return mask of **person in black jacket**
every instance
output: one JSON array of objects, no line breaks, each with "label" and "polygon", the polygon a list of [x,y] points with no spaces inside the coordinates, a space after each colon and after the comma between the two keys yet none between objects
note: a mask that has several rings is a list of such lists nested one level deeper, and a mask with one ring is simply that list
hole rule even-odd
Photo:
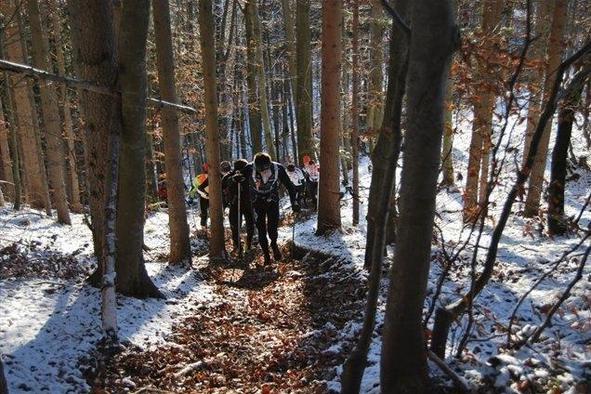
[{"label": "person in black jacket", "polygon": [[252,163],[245,166],[243,170],[234,175],[233,179],[237,182],[241,182],[245,181],[249,184],[250,197],[256,216],[256,225],[260,244],[264,255],[265,265],[271,262],[267,233],[270,240],[270,245],[273,251],[273,256],[275,260],[280,260],[282,256],[277,244],[278,233],[277,229],[279,220],[279,183],[282,183],[288,191],[293,211],[298,213],[300,208],[295,198],[295,187],[290,180],[283,165],[272,161],[270,156],[266,153],[260,153],[256,154]]},{"label": "person in black jacket", "polygon": [[222,179],[222,185],[224,205],[229,207],[229,218],[234,249],[239,252],[240,250],[240,235],[239,230],[242,223],[242,218],[245,218],[247,236],[245,248],[247,250],[251,249],[254,232],[254,219],[253,210],[250,197],[249,184],[245,177],[238,183],[240,176],[234,177],[234,175],[239,174],[247,166],[248,162],[244,159],[239,159],[234,162],[234,169],[226,174]]}]

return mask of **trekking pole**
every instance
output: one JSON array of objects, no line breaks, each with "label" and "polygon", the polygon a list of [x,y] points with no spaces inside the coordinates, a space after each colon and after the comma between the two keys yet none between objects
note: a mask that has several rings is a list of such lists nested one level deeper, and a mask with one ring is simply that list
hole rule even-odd
[{"label": "trekking pole", "polygon": [[241,201],[241,195],[240,197],[241,191],[240,182],[238,182],[237,187],[237,199],[238,197],[237,206],[237,221],[238,243],[238,257],[241,258],[243,254],[242,251],[241,226],[241,209],[240,205]]},{"label": "trekking pole", "polygon": [[295,243],[295,236],[296,224],[298,216],[298,213],[294,212],[294,217],[292,227],[292,259],[294,254],[296,244]]}]

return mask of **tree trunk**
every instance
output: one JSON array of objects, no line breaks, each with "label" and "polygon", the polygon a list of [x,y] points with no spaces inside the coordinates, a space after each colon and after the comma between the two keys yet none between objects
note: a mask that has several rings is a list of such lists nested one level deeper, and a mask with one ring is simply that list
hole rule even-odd
[{"label": "tree trunk", "polygon": [[380,129],[384,113],[383,96],[383,73],[382,68],[384,63],[383,48],[383,37],[386,24],[384,20],[383,7],[379,0],[371,0],[371,7],[370,32],[370,58],[369,83],[369,91],[367,115],[367,126],[370,131],[376,131]]},{"label": "tree trunk", "polygon": [[4,373],[2,360],[0,358],[0,394],[8,394],[8,386],[5,377]]},{"label": "tree trunk", "polygon": [[121,90],[121,140],[119,170],[119,181],[116,232],[117,236],[116,270],[117,274],[117,289],[123,294],[140,298],[162,296],[147,274],[143,259],[145,197],[146,193],[145,170],[145,138],[147,83],[146,64],[146,44],[149,21],[149,0],[123,0],[121,14],[120,30],[118,35],[119,63],[119,82]]},{"label": "tree trunk", "polygon": [[[38,144],[37,136],[38,124],[35,124],[36,114],[34,104],[31,100],[31,87],[28,80],[18,75],[13,74],[8,78],[14,93],[14,106],[16,110],[17,125],[22,143],[22,154],[24,171],[27,177],[28,192],[29,202],[33,208],[44,209],[48,215],[51,215],[51,207],[48,186],[44,179],[45,167],[42,159],[41,148]],[[0,6],[3,14],[13,16],[5,23],[5,36],[11,38],[5,42],[5,53],[9,61],[20,63],[26,63],[21,34],[19,27],[20,11],[13,0],[7,0]]]},{"label": "tree trunk", "polygon": [[[182,160],[181,155],[179,121],[176,111],[170,108],[162,108],[162,125],[164,133],[164,144],[166,175],[167,194],[169,210],[170,250],[169,262],[174,263],[186,262],[190,264],[191,253],[189,237],[189,229],[187,218],[184,194],[184,183],[182,171]],[[174,74],[174,59],[170,21],[170,12],[168,0],[152,0],[155,35],[156,39],[158,74],[160,93],[164,100],[177,103],[177,98]]]},{"label": "tree trunk", "polygon": [[[339,161],[334,159],[339,156],[340,126],[340,84],[342,53],[342,0],[325,0],[322,6],[322,62],[321,131],[320,168],[317,234],[321,235],[333,230],[339,230],[341,226],[340,203]],[[302,96],[298,94],[300,105]],[[300,156],[303,153],[300,148]]]},{"label": "tree trunk", "polygon": [[[50,184],[53,191],[53,199],[57,212],[58,222],[64,224],[71,224],[65,185],[64,162],[64,150],[60,115],[55,84],[49,84],[42,81],[39,85],[43,121],[46,131],[47,153],[47,164]],[[32,40],[32,57],[34,66],[44,70],[51,70],[49,54],[49,44],[46,32],[41,22],[38,0],[27,0],[26,5],[30,23]]]},{"label": "tree trunk", "polygon": [[210,202],[209,210],[211,219],[210,260],[222,259],[224,251],[224,238],[221,175],[219,165],[220,159],[217,114],[217,103],[215,71],[215,45],[213,17],[211,0],[199,0],[199,24],[205,94],[206,120],[206,129],[207,141],[206,146],[208,163],[210,164],[208,173]]},{"label": "tree trunk", "polygon": [[[353,207],[353,215],[352,222],[355,227],[359,222],[359,132],[359,0],[353,0],[352,38],[352,94],[351,121],[352,125],[351,130],[351,144],[352,166]],[[382,67],[380,62],[379,69]]]},{"label": "tree trunk", "polygon": [[308,156],[313,159],[315,158],[315,151],[314,142],[312,134],[312,82],[311,47],[310,18],[310,0],[296,0],[296,36],[297,80],[297,87],[295,96],[296,110],[298,154],[298,160],[300,165],[304,164],[303,157]]},{"label": "tree trunk", "polygon": [[[370,215],[368,210],[368,234],[366,244],[366,261],[371,265],[365,266],[369,271],[367,303],[365,309],[363,325],[356,347],[351,353],[345,364],[341,380],[344,394],[349,393],[358,394],[367,360],[367,355],[374,331],[376,311],[379,295],[386,234],[386,227],[388,207],[393,190],[393,186],[401,134],[401,122],[402,102],[405,90],[407,58],[407,41],[401,30],[393,30],[390,42],[390,52],[388,72],[388,86],[385,104],[384,119],[376,148],[373,153],[374,167],[370,189],[375,197],[369,203],[373,212],[381,212],[379,216],[372,217],[371,234],[369,229]],[[397,12],[406,20],[409,0],[397,1]],[[376,170],[380,174],[376,178]]]},{"label": "tree trunk", "polygon": [[[68,182],[69,188],[70,208],[72,212],[78,213],[82,212],[82,207],[80,193],[80,187],[78,173],[75,142],[76,138],[73,125],[70,100],[68,98],[68,93],[66,85],[62,84],[58,88],[61,96],[60,106],[63,108],[64,122],[64,135],[66,142],[66,160],[69,180]],[[66,76],[64,51],[63,47],[61,30],[62,28],[60,16],[57,9],[49,13],[52,18],[53,28],[53,34],[55,42],[55,51],[58,73]]]},{"label": "tree trunk", "polygon": [[3,180],[9,183],[5,184],[0,184],[1,188],[4,192],[4,196],[9,200],[14,200],[14,181],[11,155],[9,147],[8,130],[8,124],[5,120],[4,112],[3,108],[2,97],[0,97],[0,155],[2,159],[2,168]]},{"label": "tree trunk", "polygon": [[457,29],[451,0],[432,1],[420,0],[414,2],[412,13],[412,33],[410,42],[409,61],[406,146],[401,179],[399,228],[394,263],[390,272],[390,287],[385,315],[381,364],[381,390],[385,393],[407,392],[411,393],[430,393],[426,351],[422,325],[422,313],[428,278],[431,255],[431,246],[442,138],[445,89],[452,54],[457,44]]},{"label": "tree trunk", "polygon": [[261,109],[257,90],[259,86],[257,82],[258,71],[256,63],[256,37],[253,17],[252,12],[252,6],[248,5],[256,0],[249,0],[244,7],[245,15],[245,21],[247,46],[247,71],[248,101],[249,127],[254,153],[262,151],[262,142],[261,137],[263,129],[262,120]]},{"label": "tree trunk", "polygon": [[[547,96],[548,92],[551,88],[555,76],[556,70],[560,64],[564,43],[564,29],[566,21],[567,0],[553,0],[556,4],[554,8],[553,17],[546,57],[547,61],[546,66],[546,73],[544,85],[544,96]],[[548,149],[551,131],[552,122],[548,122],[540,143],[540,147],[535,157],[528,186],[528,192],[524,209],[524,216],[531,217],[537,215],[540,203],[542,189]]]},{"label": "tree trunk", "polygon": [[548,230],[551,235],[564,235],[568,230],[568,220],[564,215],[564,196],[568,163],[567,159],[568,155],[568,151],[571,141],[571,136],[575,114],[574,110],[580,100],[582,91],[586,85],[583,79],[580,85],[573,90],[571,95],[565,97],[563,102],[562,102],[558,118],[558,126],[554,148],[552,153],[551,174],[551,178],[548,189]]},{"label": "tree trunk", "polygon": [[[8,122],[8,129],[9,133],[8,140],[8,145],[10,153],[10,158],[12,170],[13,188],[14,194],[13,203],[14,201],[13,210],[20,210],[22,183],[21,185],[20,162],[20,155],[18,147],[17,128],[16,122],[14,119],[14,113],[11,109],[5,112],[6,121]],[[6,102],[7,106],[4,108],[12,108],[12,97],[11,90],[5,83],[4,87],[5,89],[3,93],[7,101]],[[2,44],[0,41],[0,57],[2,54]],[[0,40],[2,35],[0,31]]]},{"label": "tree trunk", "polygon": [[[109,136],[112,128],[121,126],[119,119],[113,119],[113,97],[94,92],[83,90],[80,94],[80,101],[84,116],[85,130],[85,153],[87,186],[94,250],[99,266],[90,279],[91,283],[98,285],[101,279],[103,256],[105,212],[105,194],[107,167],[106,157],[109,157]],[[114,88],[117,80],[117,66],[114,34],[112,1],[92,0],[83,2],[69,1],[69,16],[74,58],[78,65],[74,67],[80,80],[95,81],[100,86]]]},{"label": "tree trunk", "polygon": [[443,177],[441,186],[448,187],[454,186],[453,150],[453,145],[454,133],[452,121],[453,91],[453,83],[450,77],[448,84],[445,106],[444,125],[443,145],[442,150],[442,173]]},{"label": "tree trunk", "polygon": [[[475,98],[474,107],[474,118],[472,126],[472,134],[469,152],[468,167],[464,197],[464,221],[475,221],[479,211],[478,204],[479,180],[481,176],[481,167],[483,171],[483,175],[487,174],[488,160],[484,162],[483,157],[489,157],[482,152],[488,152],[491,141],[492,125],[492,118],[496,96],[494,89],[496,75],[487,64],[483,64],[479,62],[476,66],[476,75],[480,82],[484,84],[484,92]],[[494,33],[495,28],[501,16],[502,0],[485,0],[482,12],[482,34],[488,45],[487,50],[492,50],[490,41]]]}]

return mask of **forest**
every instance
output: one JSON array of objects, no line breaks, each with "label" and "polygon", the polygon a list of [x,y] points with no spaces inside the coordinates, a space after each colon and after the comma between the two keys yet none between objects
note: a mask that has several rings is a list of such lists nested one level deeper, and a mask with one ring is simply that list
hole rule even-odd
[{"label": "forest", "polygon": [[0,394],[15,393],[446,393],[591,393],[591,97],[591,0],[0,0]]}]

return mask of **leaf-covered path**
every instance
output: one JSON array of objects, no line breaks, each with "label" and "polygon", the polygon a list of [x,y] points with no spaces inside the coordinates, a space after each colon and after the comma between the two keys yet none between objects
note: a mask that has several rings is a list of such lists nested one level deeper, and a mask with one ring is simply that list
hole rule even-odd
[{"label": "leaf-covered path", "polygon": [[262,267],[253,262],[248,270],[224,266],[200,267],[199,271],[216,289],[218,300],[208,304],[187,305],[194,313],[174,329],[166,345],[147,351],[132,346],[113,358],[92,381],[95,390],[146,392],[161,390],[173,392],[301,392],[320,393],[331,391],[326,382],[335,378],[335,367],[343,362],[351,341],[350,334],[355,320],[360,318],[366,289],[357,277],[333,259],[296,253],[301,259],[287,259],[270,267]]}]

